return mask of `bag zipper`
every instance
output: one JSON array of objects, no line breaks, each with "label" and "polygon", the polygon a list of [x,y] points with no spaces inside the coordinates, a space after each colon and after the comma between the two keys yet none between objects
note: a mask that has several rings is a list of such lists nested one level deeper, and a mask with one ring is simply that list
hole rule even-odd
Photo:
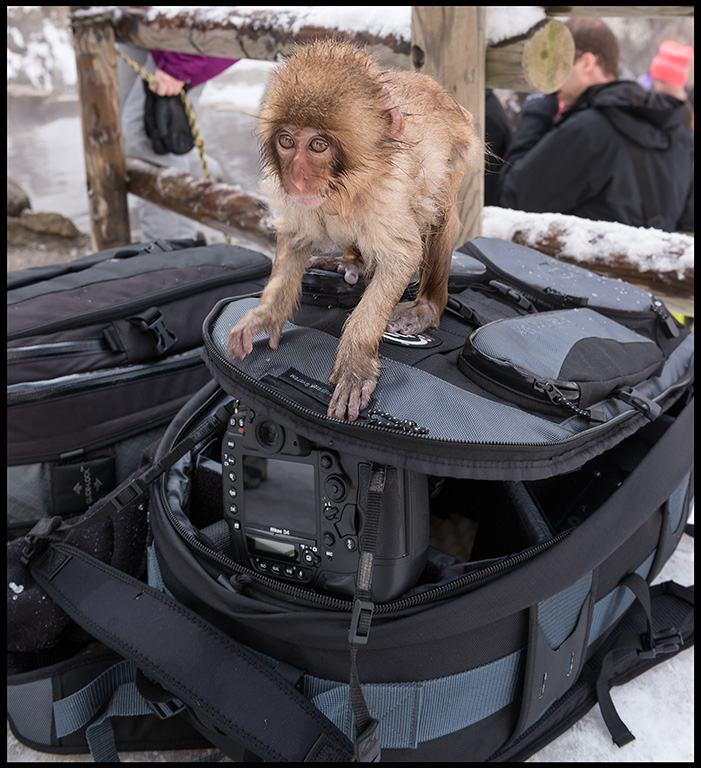
[{"label": "bag zipper", "polygon": [[8,347],[7,352],[7,363],[21,361],[26,362],[51,357],[57,357],[71,355],[87,355],[100,353],[111,350],[103,338],[94,338],[81,340],[46,343],[19,347]]},{"label": "bag zipper", "polygon": [[[172,509],[166,491],[167,474],[158,480],[159,499],[169,522],[186,545],[193,551],[234,576],[243,576],[251,580],[236,589],[231,583],[230,579],[218,580],[220,584],[234,591],[239,591],[254,585],[264,593],[271,592],[275,595],[285,595],[300,603],[305,603],[335,611],[352,612],[354,604],[353,600],[323,594],[263,575],[238,563],[222,553],[212,549],[200,541],[179,522]],[[377,603],[374,611],[379,614],[386,614],[419,606],[429,602],[440,600],[473,586],[485,579],[493,578],[527,562],[561,541],[569,535],[572,529],[568,529],[548,540],[535,545],[514,555],[509,556],[443,584],[424,590],[416,594],[384,603]],[[171,446],[166,446],[166,450],[172,450],[186,432],[192,431],[194,417],[181,428]],[[219,439],[219,432],[213,439]]]},{"label": "bag zipper", "polygon": [[[416,440],[430,441],[438,448],[459,448],[462,452],[467,447],[473,448],[479,459],[485,459],[484,451],[488,449],[509,449],[520,450],[527,449],[531,458],[540,452],[552,457],[552,448],[563,446],[574,446],[578,440],[589,441],[595,438],[599,431],[607,431],[640,414],[639,410],[634,408],[588,428],[582,432],[565,439],[541,444],[522,444],[503,442],[493,442],[476,444],[468,441],[450,441],[431,438],[429,433],[416,430],[404,435],[402,430],[362,418],[362,423],[347,423],[331,418],[326,415],[302,405],[237,368],[221,356],[207,332],[203,334],[205,349],[210,360],[214,361],[216,367],[220,369],[224,367],[234,380],[259,396],[264,395],[296,415],[302,416],[320,426],[333,425],[335,431],[341,434],[350,433],[354,436],[358,436],[358,430],[368,430],[390,436],[394,447],[405,438],[410,441],[405,447],[410,450],[416,450]],[[682,381],[678,382],[652,401],[655,402],[687,384],[686,378]],[[467,461],[471,458],[463,453],[462,458]]]},{"label": "bag zipper", "polygon": [[[8,334],[6,340],[11,341],[28,336],[72,329],[104,320],[114,320],[138,310],[150,307],[157,299],[157,303],[166,303],[175,299],[229,283],[235,283],[267,275],[269,270],[267,265],[259,265],[242,272],[235,272],[227,269],[226,274],[208,278],[195,282],[189,282],[177,287],[140,296],[117,306],[105,307],[78,315],[72,318],[46,322]],[[259,295],[258,291],[238,297],[242,298]]]},{"label": "bag zipper", "polygon": [[[509,296],[508,292],[503,291],[500,287],[500,280],[504,280],[508,287],[513,286],[525,301],[540,305],[547,310],[575,307],[589,307],[613,319],[618,318],[638,318],[649,317],[652,313],[662,325],[670,337],[679,337],[679,331],[672,316],[658,297],[646,290],[641,288],[650,298],[650,306],[644,310],[619,310],[591,304],[582,297],[565,294],[549,286],[539,290],[502,270],[488,258],[480,253],[474,257],[480,261],[496,276],[497,280],[487,280],[483,285],[490,286],[499,293]],[[513,300],[528,311],[525,302],[521,302],[516,296],[511,296]]]},{"label": "bag zipper", "polygon": [[105,369],[92,372],[66,375],[53,379],[19,383],[7,386],[7,406],[40,401],[76,393],[87,390],[126,383],[139,379],[144,379],[167,372],[196,366],[201,363],[201,346],[165,360],[136,365]]}]

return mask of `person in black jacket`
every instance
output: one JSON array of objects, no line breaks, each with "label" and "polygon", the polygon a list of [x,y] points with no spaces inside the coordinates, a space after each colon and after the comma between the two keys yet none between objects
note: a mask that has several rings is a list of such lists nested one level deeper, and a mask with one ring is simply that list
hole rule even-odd
[{"label": "person in black jacket", "polygon": [[653,227],[668,231],[694,231],[693,136],[683,124],[685,104],[668,94],[649,92],[634,82],[617,80],[619,48],[617,40],[607,25],[595,18],[576,18],[566,22],[575,40],[575,59],[572,70],[557,94],[528,99],[501,172],[499,205],[527,211],[564,213],[595,220],[616,221],[635,226]]}]

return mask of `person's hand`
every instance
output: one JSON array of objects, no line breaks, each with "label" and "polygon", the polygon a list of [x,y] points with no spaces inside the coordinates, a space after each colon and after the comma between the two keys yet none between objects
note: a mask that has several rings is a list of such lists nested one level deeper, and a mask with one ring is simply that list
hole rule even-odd
[{"label": "person's hand", "polygon": [[157,82],[157,86],[153,84],[149,84],[149,89],[159,96],[173,96],[178,94],[184,85],[184,81],[177,80],[160,69],[156,69],[155,76]]}]

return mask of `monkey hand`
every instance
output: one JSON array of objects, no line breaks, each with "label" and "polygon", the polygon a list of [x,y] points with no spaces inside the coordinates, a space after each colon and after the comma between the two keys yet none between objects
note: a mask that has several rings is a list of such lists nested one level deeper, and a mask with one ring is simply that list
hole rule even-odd
[{"label": "monkey hand", "polygon": [[357,355],[350,366],[344,366],[338,357],[329,379],[336,386],[327,411],[329,417],[343,420],[347,417],[350,422],[355,421],[358,417],[360,411],[368,405],[371,396],[375,389],[379,375],[380,363],[376,356],[367,358],[364,362],[360,362],[360,355]]},{"label": "monkey hand", "polygon": [[269,345],[272,349],[276,349],[279,343],[282,327],[284,323],[284,318],[280,319],[275,313],[263,306],[259,306],[244,315],[230,331],[227,341],[227,352],[232,360],[237,359],[241,360],[253,350],[253,335],[265,331],[269,337]]},{"label": "monkey hand", "polygon": [[408,335],[418,334],[430,327],[437,327],[440,321],[439,315],[432,303],[424,300],[415,300],[415,301],[399,303],[393,311],[387,325],[387,331]]},{"label": "monkey hand", "polygon": [[308,267],[318,269],[329,271],[335,271],[343,275],[345,282],[350,285],[354,285],[360,277],[364,277],[364,265],[361,259],[347,258],[339,258],[331,256],[315,255],[309,258]]}]

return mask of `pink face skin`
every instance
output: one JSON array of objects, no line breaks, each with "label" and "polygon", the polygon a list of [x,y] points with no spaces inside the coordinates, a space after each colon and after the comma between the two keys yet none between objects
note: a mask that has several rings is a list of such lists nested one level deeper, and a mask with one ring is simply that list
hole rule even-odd
[{"label": "pink face skin", "polygon": [[307,209],[317,209],[327,197],[334,151],[331,140],[313,128],[307,127],[284,126],[275,136],[275,147],[280,159],[283,185],[290,196],[300,206]]}]

